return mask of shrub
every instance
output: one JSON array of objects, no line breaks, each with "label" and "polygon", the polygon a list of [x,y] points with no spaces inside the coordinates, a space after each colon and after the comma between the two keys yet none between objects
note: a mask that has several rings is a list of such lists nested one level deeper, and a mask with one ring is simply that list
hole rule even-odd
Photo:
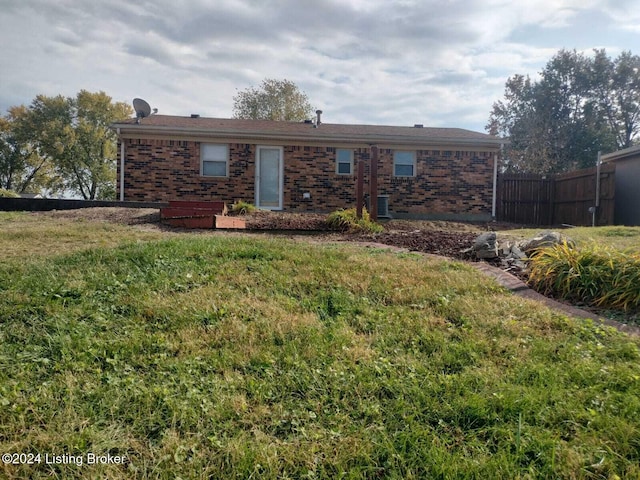
[{"label": "shrub", "polygon": [[21,196],[15,192],[11,190],[3,189],[0,188],[0,198],[18,198]]},{"label": "shrub", "polygon": [[540,249],[530,257],[530,282],[535,289],[545,294],[551,294],[568,300],[581,301],[595,306],[630,311],[640,311],[640,255],[636,252],[625,252],[592,244],[578,249],[570,247],[566,242],[552,247]]},{"label": "shrub", "polygon": [[384,228],[379,224],[371,220],[367,210],[363,208],[362,218],[358,219],[355,207],[350,209],[340,209],[329,214],[327,218],[327,223],[329,227],[335,230],[344,231],[375,233],[380,233]]},{"label": "shrub", "polygon": [[256,207],[252,204],[248,202],[240,200],[242,201],[237,201],[233,203],[231,208],[231,212],[240,215],[246,215],[251,213],[255,211]]}]

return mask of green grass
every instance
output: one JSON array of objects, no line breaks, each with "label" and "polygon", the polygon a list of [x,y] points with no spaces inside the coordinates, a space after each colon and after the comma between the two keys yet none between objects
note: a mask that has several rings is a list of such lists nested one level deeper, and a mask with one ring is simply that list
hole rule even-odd
[{"label": "green grass", "polygon": [[[640,252],[640,227],[610,226],[603,227],[578,227],[559,230],[560,232],[574,240],[578,246],[581,244],[590,244],[594,243],[602,245],[606,245],[621,250],[626,250],[630,249]],[[545,230],[545,228],[540,228],[536,229],[519,229],[500,231],[498,235],[503,235],[514,236],[520,238],[530,238]]]},{"label": "green grass", "polygon": [[127,242],[143,241],[165,238],[168,234],[155,231],[145,231],[118,224],[103,222],[96,222],[49,217],[38,213],[14,212],[0,212],[0,264],[16,258],[20,264],[31,258],[64,254],[97,247],[108,248]]},{"label": "green grass", "polygon": [[[0,476],[8,478],[445,478],[638,478],[640,472],[640,341],[603,327],[573,320],[509,293],[465,264],[352,246],[321,245],[260,237],[185,235],[162,240],[125,226],[102,244],[67,243],[76,224],[62,225],[42,219],[19,239],[24,253],[15,250],[0,262],[0,445],[3,452],[86,455],[90,453],[126,456],[127,465],[0,465]],[[22,216],[0,216],[3,232],[28,221]],[[88,239],[97,239],[102,226],[88,222],[82,226]],[[43,230],[49,233],[49,252],[41,250]],[[18,241],[4,236],[0,247]],[[39,255],[27,255],[33,245]]]}]

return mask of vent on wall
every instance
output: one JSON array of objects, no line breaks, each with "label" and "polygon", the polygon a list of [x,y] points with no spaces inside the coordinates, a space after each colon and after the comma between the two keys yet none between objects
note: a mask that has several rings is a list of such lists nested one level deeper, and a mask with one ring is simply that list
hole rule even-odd
[{"label": "vent on wall", "polygon": [[[377,213],[378,217],[391,218],[389,211],[389,198],[388,194],[383,196],[377,196],[377,208],[378,206]],[[365,206],[370,212],[370,202],[369,204],[370,199],[366,198]]]},{"label": "vent on wall", "polygon": [[389,196],[378,196],[377,201],[378,218],[379,217],[389,217]]}]

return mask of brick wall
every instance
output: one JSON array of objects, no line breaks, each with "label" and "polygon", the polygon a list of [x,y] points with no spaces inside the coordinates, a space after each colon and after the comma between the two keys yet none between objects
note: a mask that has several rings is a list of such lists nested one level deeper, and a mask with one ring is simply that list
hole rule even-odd
[{"label": "brick wall", "polygon": [[[165,201],[177,198],[191,200],[201,199],[225,201],[231,203],[237,199],[255,203],[255,168],[256,144],[229,144],[229,178],[200,177],[200,143],[192,141],[148,140],[125,140],[126,153],[125,170],[125,200],[142,201]],[[429,150],[417,150],[415,178],[393,177],[393,149],[379,149],[378,184],[378,195],[389,195],[389,209],[392,214],[421,216],[450,214],[487,216],[491,214],[493,162],[493,152]],[[365,192],[368,192],[369,148],[354,149],[354,175],[340,175],[336,173],[335,148],[324,146],[284,146],[284,210],[303,212],[324,212],[355,206],[356,161],[365,161]],[[303,198],[306,192],[310,198]]]},{"label": "brick wall", "polygon": [[[230,157],[228,178],[216,177],[205,177],[200,175],[200,143],[189,141],[155,140],[127,140],[125,146],[126,151],[125,168],[125,200],[140,201],[165,201],[178,199],[189,200],[220,200],[231,203],[235,200],[254,201],[255,156],[255,146],[244,144],[229,144]],[[120,190],[120,165],[118,161],[118,193]]]},{"label": "brick wall", "polygon": [[378,178],[379,182],[378,195],[389,195],[389,210],[396,214],[423,215],[452,213],[456,214],[491,215],[493,180],[493,152],[422,150],[416,151],[416,175],[412,177],[393,177],[393,150],[381,149],[379,153]]}]

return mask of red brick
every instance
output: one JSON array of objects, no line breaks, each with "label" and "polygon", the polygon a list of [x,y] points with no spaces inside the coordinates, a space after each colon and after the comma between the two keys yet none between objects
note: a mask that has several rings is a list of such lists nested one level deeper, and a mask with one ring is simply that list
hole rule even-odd
[{"label": "red brick", "polygon": [[[125,200],[150,201],[186,200],[191,201],[215,201],[229,203],[240,200],[255,204],[255,161],[257,145],[248,143],[229,143],[229,177],[219,178],[200,176],[200,142],[181,140],[125,140]],[[409,178],[393,178],[393,148],[380,148],[378,171],[378,195],[389,195],[389,209],[392,214],[425,215],[440,214],[491,215],[494,151],[455,151],[436,148],[416,149],[416,176]],[[335,145],[317,146],[284,145],[284,210],[300,212],[326,212],[355,206],[355,175],[346,176],[335,174]],[[354,172],[358,160],[365,162],[365,192],[368,192],[369,148],[354,148]],[[304,193],[309,193],[310,199],[304,198]]]}]

